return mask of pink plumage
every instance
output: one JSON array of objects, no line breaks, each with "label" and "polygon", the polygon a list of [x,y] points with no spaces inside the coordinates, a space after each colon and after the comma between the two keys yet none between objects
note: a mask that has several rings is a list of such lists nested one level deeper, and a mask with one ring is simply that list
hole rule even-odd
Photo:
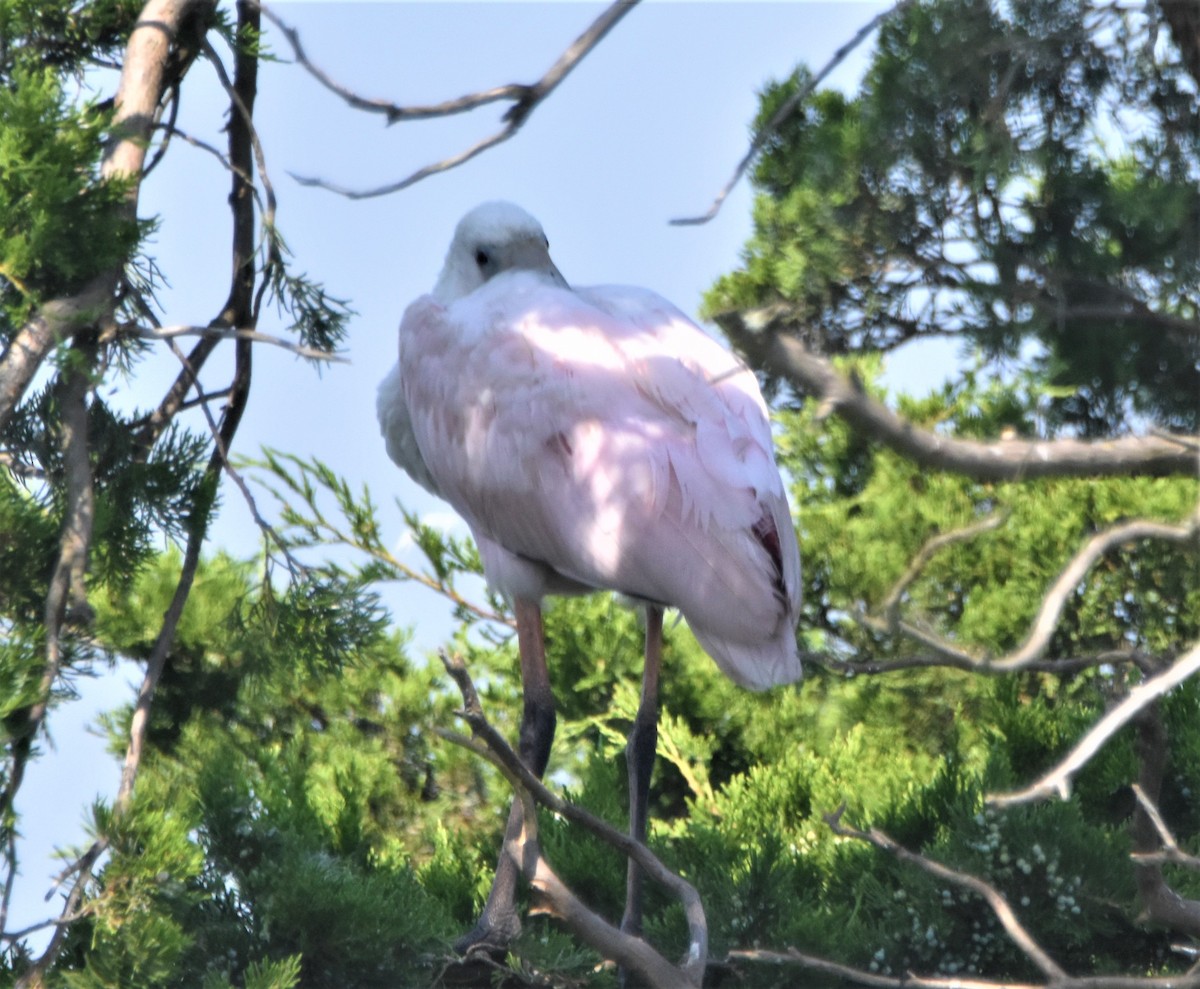
[{"label": "pink plumage", "polygon": [[794,632],[799,605],[800,562],[791,516],[774,458],[767,411],[752,372],[667,301],[645,289],[622,287],[569,288],[549,259],[544,235],[534,218],[507,203],[479,206],[459,224],[438,289],[409,306],[400,328],[400,363],[380,388],[379,413],[390,454],[420,482],[444,498],[465,518],[479,543],[489,583],[508,596],[537,601],[545,594],[605,589],[680,609],[704,649],[734,681],[757,690],[800,677]]},{"label": "pink plumage", "polygon": [[[486,203],[460,221],[435,289],[409,306],[400,328],[399,363],[380,386],[377,409],[389,455],[419,483],[448,502],[466,519],[477,542],[488,582],[513,600],[525,697],[519,744],[521,758],[539,777],[545,771],[554,733],[555,708],[544,648],[540,608],[542,596],[611,589],[645,602],[646,642],[641,698],[627,747],[631,837],[644,843],[650,780],[655,754],[663,606],[678,607],[708,654],[737,682],[755,690],[792,681],[802,674],[794,634],[799,606],[800,564],[795,533],[773,451],[766,408],[752,373],[672,305],[648,290],[624,287],[570,288],[549,257],[547,238],[536,220],[510,203]],[[504,947],[521,930],[515,904],[518,861],[502,850],[491,891],[476,927],[456,943],[463,952]],[[635,935],[641,931],[642,877],[631,861],[622,931]],[[514,801],[505,834],[506,849],[522,835],[522,804]]]}]

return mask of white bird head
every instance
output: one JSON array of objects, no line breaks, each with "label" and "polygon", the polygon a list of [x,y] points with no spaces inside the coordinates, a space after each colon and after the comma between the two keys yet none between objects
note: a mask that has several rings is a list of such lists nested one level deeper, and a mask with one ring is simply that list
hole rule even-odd
[{"label": "white bird head", "polygon": [[469,294],[499,273],[516,270],[539,273],[554,284],[567,288],[567,283],[549,257],[547,238],[540,223],[520,207],[504,201],[482,203],[467,213],[458,224],[441,272],[432,294],[441,304],[448,304]]}]

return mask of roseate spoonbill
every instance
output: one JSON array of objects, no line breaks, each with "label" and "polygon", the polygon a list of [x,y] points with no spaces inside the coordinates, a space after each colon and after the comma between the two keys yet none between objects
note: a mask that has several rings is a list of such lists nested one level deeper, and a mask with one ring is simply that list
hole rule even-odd
[{"label": "roseate spoonbill", "polygon": [[[795,638],[800,590],[800,561],[792,520],[775,460],[766,408],[753,373],[671,304],[648,290],[621,286],[571,288],[550,259],[547,239],[539,222],[514,204],[491,201],[471,210],[459,223],[434,290],[409,305],[399,329],[399,362],[379,387],[377,411],[389,456],[425,488],[448,501],[465,518],[477,543],[488,582],[511,600],[515,612],[524,696],[519,753],[535,774],[545,772],[556,719],[543,642],[540,602],[546,594],[579,594],[609,588],[644,603],[647,611],[644,673],[640,704],[627,746],[631,834],[644,842],[649,781],[655,752],[663,606],[679,608],[703,648],[733,680],[754,690],[789,682],[801,676]],[[478,925],[457,946],[504,946],[521,928],[514,906],[517,864],[502,851],[492,889]],[[623,931],[641,932],[641,871],[630,862]],[[507,837],[520,833],[521,803],[513,802]]]}]

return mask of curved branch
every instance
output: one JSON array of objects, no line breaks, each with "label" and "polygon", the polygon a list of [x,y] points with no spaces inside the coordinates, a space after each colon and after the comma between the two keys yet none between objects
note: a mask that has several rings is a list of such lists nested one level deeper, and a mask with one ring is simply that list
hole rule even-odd
[{"label": "curved branch", "polygon": [[444,117],[466,112],[491,103],[508,101],[512,104],[502,116],[503,127],[461,152],[421,168],[400,180],[370,189],[351,189],[320,178],[290,174],[301,185],[321,187],[352,199],[372,198],[397,192],[433,175],[456,167],[514,136],[537,108],[626,14],[637,4],[640,0],[615,0],[561,55],[537,82],[530,84],[511,83],[437,104],[405,107],[387,101],[363,97],[337,82],[310,60],[297,32],[267,7],[260,4],[262,11],[285,36],[297,61],[321,84],[356,109],[383,114],[389,125],[396,122]]},{"label": "curved branch", "polygon": [[1200,670],[1200,644],[1199,642],[1164,672],[1146,681],[1132,690],[1124,700],[1110,711],[1091,729],[1059,764],[1037,781],[1023,790],[989,795],[986,802],[994,806],[1005,806],[1033,802],[1055,796],[1065,800],[1069,797],[1072,778],[1114,734],[1150,704],[1173,689]]},{"label": "curved branch", "polygon": [[875,827],[866,832],[842,825],[840,820],[844,807],[838,811],[825,817],[834,834],[845,837],[852,837],[872,844],[902,861],[915,865],[934,877],[975,893],[986,901],[1010,938],[1052,983],[1067,979],[1069,975],[1041,947],[1019,921],[1004,895],[990,884],[975,876],[957,871],[902,846]]},{"label": "curved branch", "polygon": [[883,989],[1047,989],[1050,984],[1056,989],[1200,989],[1200,973],[1146,977],[1114,975],[1069,977],[1047,984],[1029,983],[957,976],[928,976],[907,972],[900,976],[886,976],[830,961],[789,948],[786,952],[763,950],[739,950],[730,952],[729,959],[776,964],[792,964],[826,974],[847,983]]},{"label": "curved branch", "polygon": [[1188,439],[1154,434],[1093,441],[1070,438],[1047,440],[1005,439],[989,442],[946,436],[916,426],[867,393],[861,386],[838,372],[829,361],[812,353],[794,338],[773,331],[769,325],[775,314],[758,311],[722,313],[715,321],[735,339],[758,336],[763,325],[772,337],[770,351],[771,367],[783,373],[794,384],[840,416],[863,435],[884,444],[922,466],[962,474],[983,481],[1011,481],[1048,477],[1196,475],[1200,466],[1196,452],[1188,445]]},{"label": "curved branch", "polygon": [[959,529],[936,534],[921,547],[906,571],[896,583],[883,602],[880,608],[890,626],[894,628],[898,620],[898,608],[903,595],[937,553],[947,546],[970,540],[983,533],[1000,527],[1006,522],[1010,511],[1002,510]]},{"label": "curved branch", "polygon": [[221,339],[236,339],[268,344],[288,351],[298,356],[314,361],[328,363],[349,363],[348,359],[340,354],[293,343],[277,336],[249,328],[229,328],[217,325],[197,325],[182,324],[168,327],[145,327],[126,325],[120,327],[121,333],[150,340],[169,340],[184,336]]},{"label": "curved branch", "polygon": [[[1024,642],[1015,650],[998,658],[976,654],[936,633],[899,619],[896,613],[899,597],[914,571],[923,566],[934,551],[949,542],[977,534],[997,524],[995,516],[969,527],[936,537],[924,546],[911,567],[885,601],[883,619],[860,613],[858,620],[872,630],[886,634],[900,633],[919,642],[941,659],[936,663],[911,663],[907,665],[949,665],[960,669],[999,674],[1028,669],[1043,658],[1069,598],[1098,560],[1114,548],[1135,541],[1150,539],[1200,546],[1200,515],[1194,515],[1188,524],[1176,525],[1146,520],[1137,520],[1112,526],[1096,534],[1079,549],[1043,596],[1040,609]],[[1057,662],[1052,662],[1051,669],[1066,672]],[[1123,658],[1130,653],[1118,653]]]}]

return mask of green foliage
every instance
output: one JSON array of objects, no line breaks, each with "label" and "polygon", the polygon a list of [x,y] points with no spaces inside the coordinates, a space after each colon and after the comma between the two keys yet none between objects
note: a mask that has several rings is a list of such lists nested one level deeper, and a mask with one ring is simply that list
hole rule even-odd
[{"label": "green foliage", "polygon": [[[814,649],[803,685],[752,695],[723,680],[684,627],[668,627],[650,846],[700,890],[714,950],[792,947],[881,973],[1026,980],[1038,976],[978,895],[837,831],[831,822],[884,831],[912,851],[994,884],[1051,955],[1073,973],[1176,971],[1169,933],[1141,925],[1128,834],[1145,725],[1120,731],[1073,780],[1071,800],[996,812],[985,797],[1041,775],[1147,673],[1128,663],[992,677],[919,664],[928,651],[881,614],[889,601],[908,625],[974,656],[996,658],[1022,645],[1053,581],[1089,537],[1132,517],[1178,523],[1193,514],[1200,489],[1191,478],[1055,479],[995,485],[918,468],[797,397],[778,417],[778,456],[790,477],[804,556],[803,640]],[[511,795],[500,774],[431,730],[452,725],[459,700],[436,668],[412,660],[375,592],[380,582],[419,582],[449,601],[459,623],[448,647],[465,656],[491,723],[515,739],[522,705],[508,604],[480,588],[477,551],[395,506],[424,562],[416,568],[398,558],[374,500],[318,461],[268,450],[248,466],[274,499],[278,524],[260,561],[205,556],[166,656],[132,804],[93,807],[92,829],[109,847],[47,984],[75,989],[260,989],[431,984],[485,899]],[[893,399],[907,419],[940,433],[975,438],[1112,433],[1149,418],[1176,429],[1196,426],[1197,165],[1194,96],[1172,44],[1150,45],[1147,20],[1121,10],[1036,0],[996,6],[973,0],[913,3],[884,27],[863,90],[851,96],[821,90],[772,138],[756,167],[755,228],[741,267],[713,287],[707,309],[783,305],[786,324],[876,392],[884,351],[916,337],[959,332],[978,362],[933,395]],[[9,335],[38,302],[129,261],[139,232],[114,222],[123,189],[96,181],[108,111],[66,98],[66,77],[113,57],[139,4],[0,1],[0,329]],[[216,502],[208,439],[174,427],[155,435],[152,414],[123,415],[105,401],[108,366],[133,370],[133,347],[109,346],[87,407],[97,513],[87,580],[94,625],[66,630],[52,708],[96,662],[149,660],[184,567],[178,541],[203,537]],[[44,604],[67,508],[57,387],[54,381],[25,400],[0,440],[11,467],[0,480],[0,712],[10,785],[17,751],[38,752],[28,726],[45,668]],[[628,818],[623,746],[636,709],[642,634],[635,613],[608,595],[552,602],[544,617],[560,721],[548,777],[573,800],[621,828]],[[1046,653],[1049,661],[1110,652],[1169,658],[1200,636],[1200,586],[1195,547],[1147,540],[1111,550],[1069,594]],[[1160,702],[1169,744],[1161,810],[1191,851],[1200,825],[1200,687],[1190,681]],[[342,339],[349,306],[289,267],[281,234],[268,222],[257,261],[265,286],[304,344],[330,350]],[[610,920],[621,915],[626,863],[605,844],[546,812],[539,819],[542,848],[561,877]],[[510,982],[611,986],[615,976],[549,918],[532,917],[514,949]],[[645,934],[669,958],[687,947],[681,907],[651,887]],[[995,525],[911,564],[928,541],[991,517]],[[802,69],[763,93],[760,124],[808,78]],[[4,978],[28,969],[29,945],[12,940],[0,958]],[[795,972],[737,967],[757,987],[795,984]],[[123,751],[132,711],[109,716],[113,750]],[[216,26],[244,52],[263,53],[224,16]],[[1200,897],[1200,878],[1169,874],[1181,895]],[[150,258],[130,282],[148,290],[158,277]],[[1143,117],[1135,129],[1121,127],[1123,104]],[[891,661],[916,665],[877,676],[866,671]],[[0,836],[21,825],[8,809]]]},{"label": "green foliage", "polygon": [[[1155,48],[1147,18],[1134,11],[1032,0],[1001,6],[978,0],[942,0],[911,5],[884,25],[864,87],[856,97],[820,91],[770,139],[755,169],[754,231],[740,269],[720,279],[705,299],[707,313],[782,303],[787,325],[819,350],[836,353],[892,347],[920,336],[957,332],[995,358],[1032,358],[1043,380],[1062,389],[1046,402],[1047,424],[1099,435],[1147,416],[1176,428],[1193,429],[1200,415],[1197,336],[1186,324],[1195,320],[1200,258],[1200,132],[1195,125],[1194,86],[1176,49]],[[758,120],[760,127],[806,79],[800,69],[789,80],[766,87]]]},{"label": "green foliage", "polygon": [[136,222],[121,219],[119,208],[126,194],[121,182],[97,182],[97,172],[109,113],[92,106],[77,107],[64,91],[62,78],[54,69],[19,59],[16,65],[0,67],[0,273],[0,336],[6,339],[28,315],[37,301],[74,290],[102,271],[121,264],[137,242],[139,231]]}]

